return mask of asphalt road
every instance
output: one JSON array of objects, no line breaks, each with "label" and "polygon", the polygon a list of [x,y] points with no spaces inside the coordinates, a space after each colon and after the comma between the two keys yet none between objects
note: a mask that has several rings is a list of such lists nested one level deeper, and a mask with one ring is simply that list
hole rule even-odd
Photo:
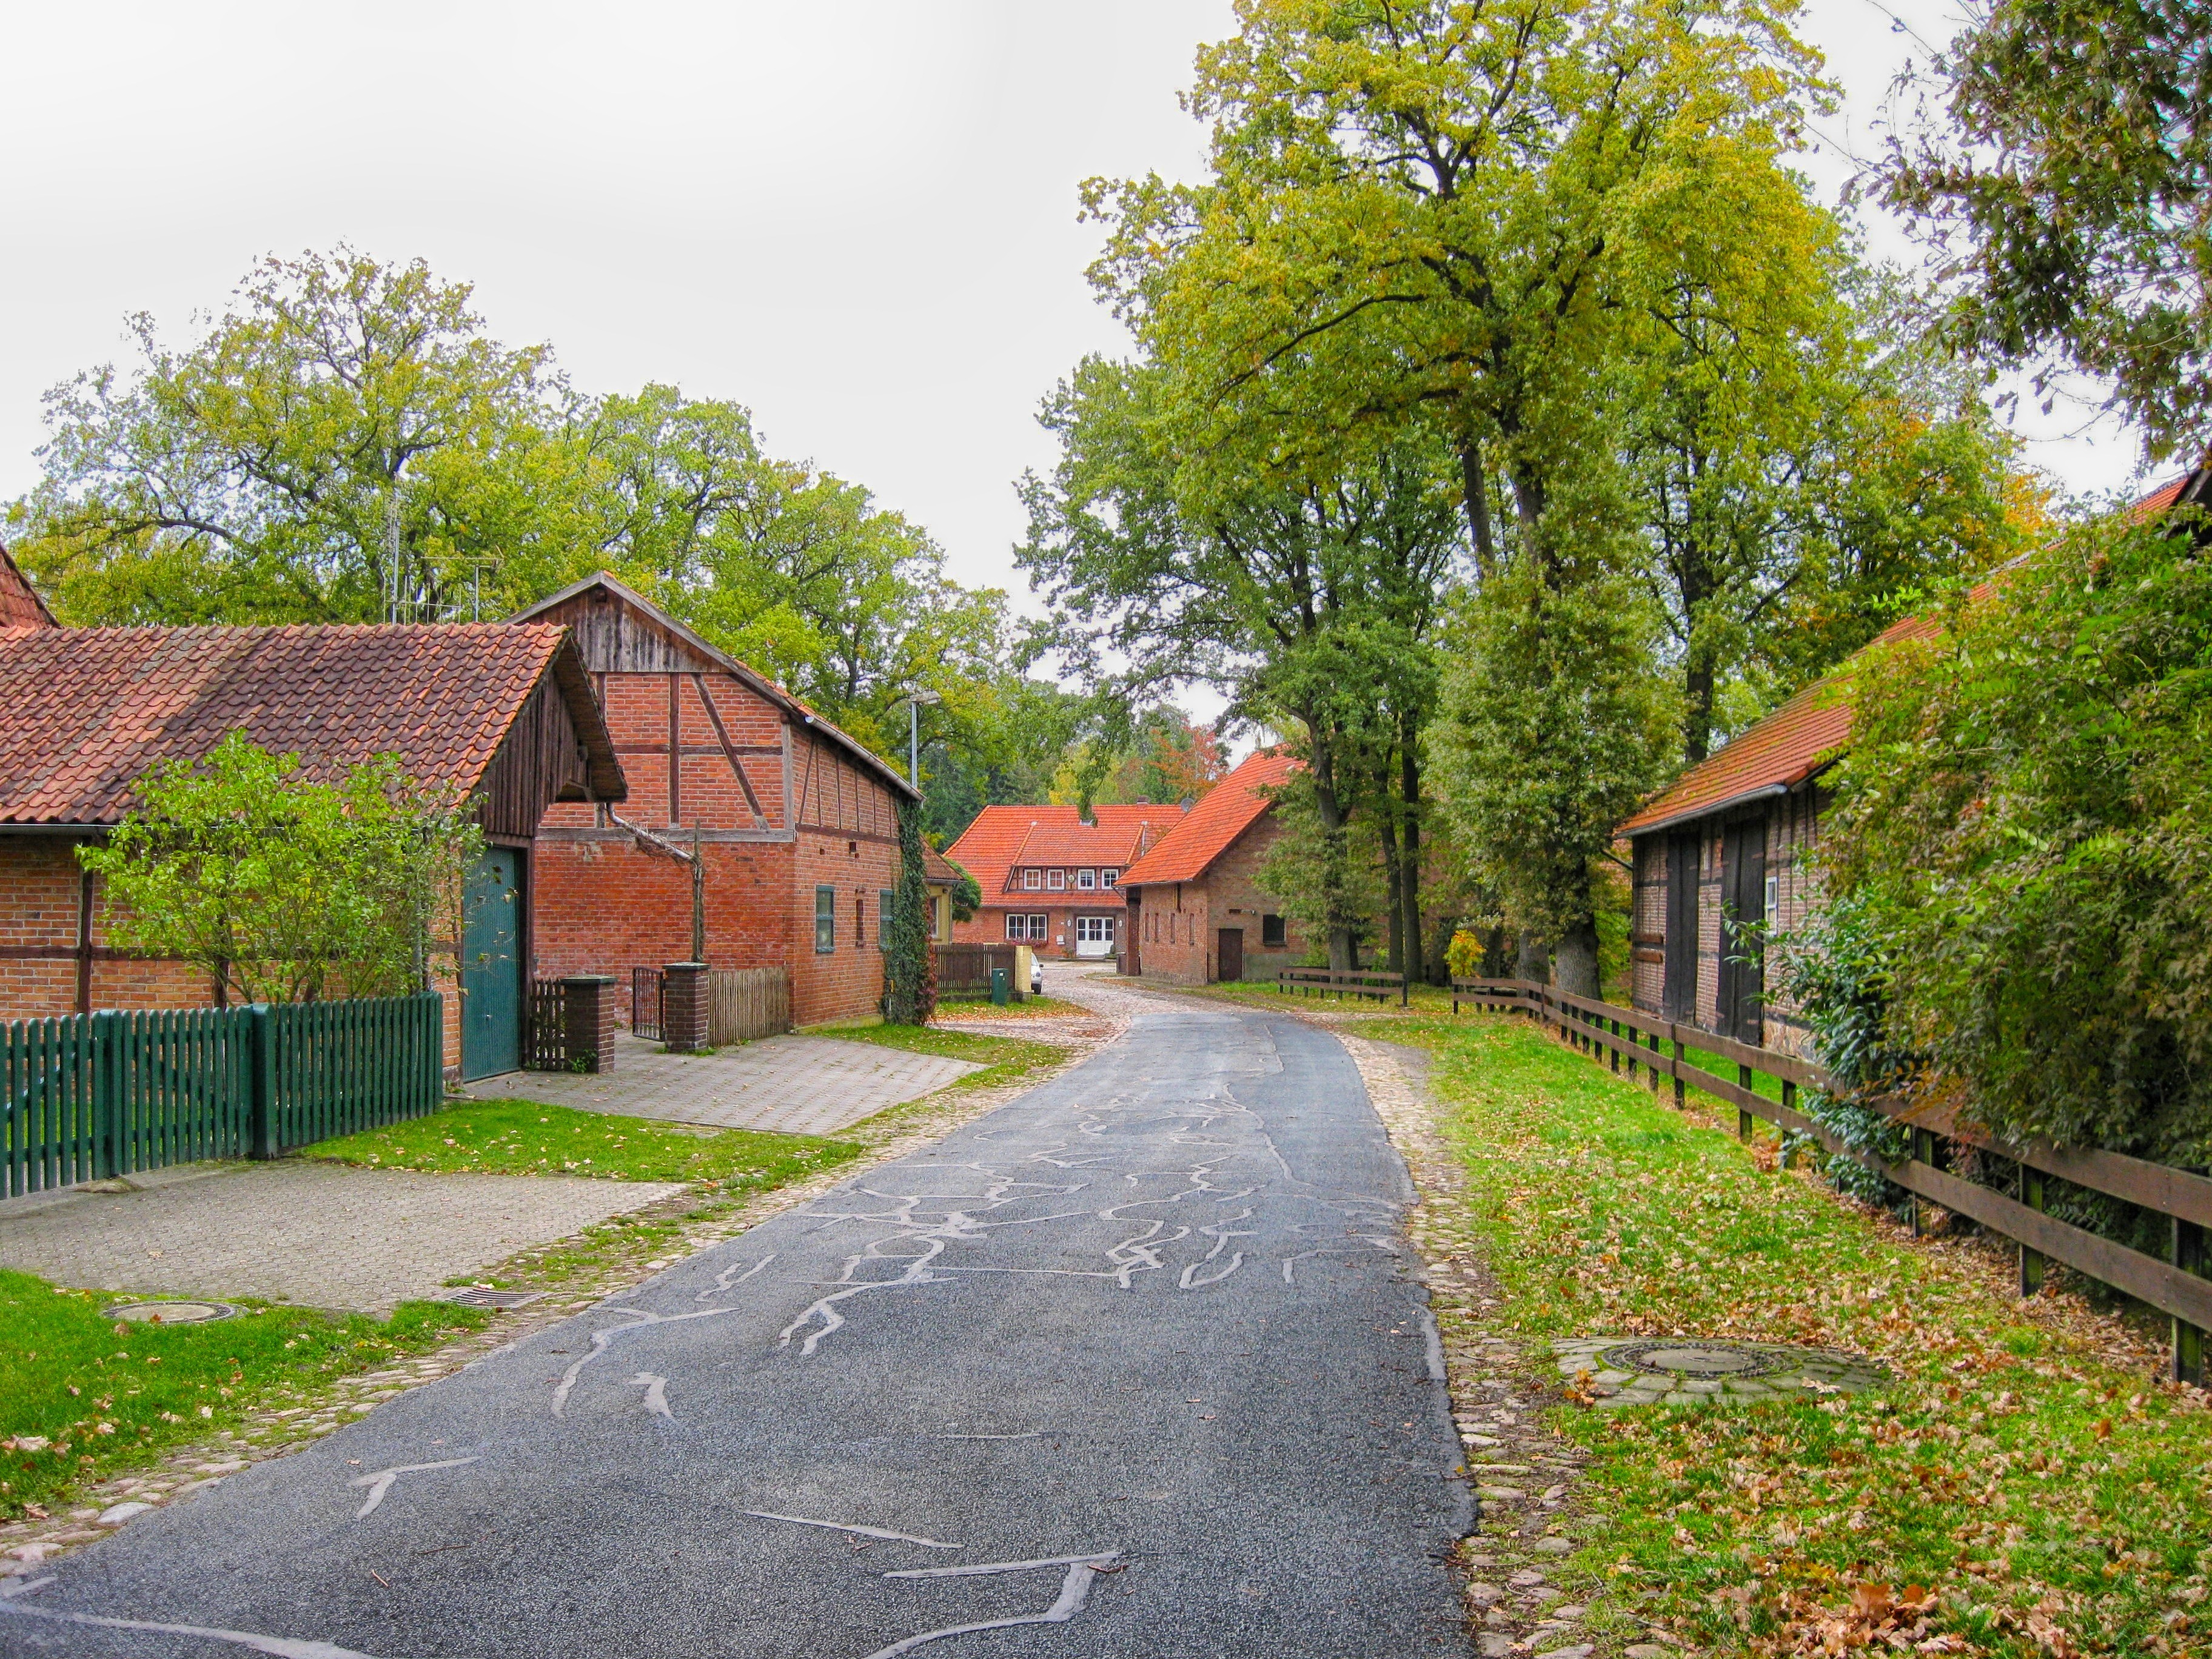
[{"label": "asphalt road", "polygon": [[1342,1048],[1310,1026],[1217,1006],[1158,1002],[1119,1043],[907,1162],[883,1167],[453,1377],[400,1397],[301,1454],[259,1465],[46,1569],[51,1579],[0,1601],[0,1652],[141,1658],[254,1651],[301,1659],[733,1655],[795,1659],[1220,1659],[1462,1655],[1468,1647],[1444,1553],[1471,1522],[1434,1334],[1398,1223],[1412,1190]]}]

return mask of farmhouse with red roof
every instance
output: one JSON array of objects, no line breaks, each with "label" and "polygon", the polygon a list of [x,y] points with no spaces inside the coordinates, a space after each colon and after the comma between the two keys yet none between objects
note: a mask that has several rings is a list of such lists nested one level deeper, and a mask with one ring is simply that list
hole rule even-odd
[{"label": "farmhouse with red roof", "polygon": [[[204,1007],[219,994],[203,972],[182,962],[141,958],[109,948],[97,879],[78,866],[76,845],[102,836],[133,806],[137,780],[161,762],[202,758],[234,729],[275,753],[298,753],[308,777],[326,781],[386,752],[419,782],[453,785],[472,798],[488,844],[483,889],[517,900],[530,890],[529,851],[541,817],[556,802],[620,803],[627,790],[623,773],[575,642],[562,627],[485,625],[70,628],[58,626],[10,562],[0,573],[0,1021],[106,1008]],[[464,942],[463,997],[447,997],[447,1065],[470,1078],[518,1067],[530,935],[523,903],[480,904]]]},{"label": "farmhouse with red roof", "polygon": [[[1736,939],[1735,928],[1766,922],[1783,932],[1798,925],[1817,895],[1803,856],[1815,844],[1832,794],[1820,780],[1849,742],[1852,721],[1850,665],[1809,686],[1685,774],[1617,829],[1633,845],[1632,1002],[1638,1009],[1742,1042],[1803,1054],[1809,1044],[1803,1024],[1783,999],[1767,996],[1759,952]],[[2212,505],[2212,468],[2198,467],[2132,504],[2130,514],[2140,521],[2181,504]],[[1891,625],[1866,650],[1935,637],[1938,624],[1931,617],[1911,617]]]},{"label": "farmhouse with red roof", "polygon": [[951,929],[957,943],[1024,943],[1042,957],[1106,960],[1119,956],[1123,941],[1124,900],[1118,888],[1122,873],[1185,817],[1180,805],[1097,805],[1087,822],[1073,805],[996,805],[984,807],[945,854],[975,878],[982,897],[973,916]]},{"label": "farmhouse with red roof", "polygon": [[1291,777],[1297,763],[1279,750],[1263,750],[1249,757],[1196,803],[1188,816],[1121,876],[1127,916],[1124,971],[1178,983],[1195,984],[1272,976],[1304,958],[1308,942],[1258,883],[1258,869],[1284,832],[1273,810],[1275,790]]}]

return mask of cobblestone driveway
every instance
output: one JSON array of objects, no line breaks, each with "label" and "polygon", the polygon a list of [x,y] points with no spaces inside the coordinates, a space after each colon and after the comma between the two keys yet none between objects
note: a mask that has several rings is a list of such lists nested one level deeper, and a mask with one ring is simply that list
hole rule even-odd
[{"label": "cobblestone driveway", "polygon": [[369,1170],[289,1160],[270,1164],[211,1166],[158,1172],[151,1189],[115,1194],[75,1192],[0,1203],[0,1264],[68,1286],[208,1297],[253,1296],[319,1307],[383,1312],[402,1299],[435,1296],[444,1282],[680,1190],[678,1185],[590,1179]]},{"label": "cobblestone driveway", "polygon": [[794,1034],[760,1039],[733,1051],[708,1055],[671,1054],[655,1042],[625,1035],[618,1037],[614,1067],[603,1074],[517,1073],[477,1081],[471,1089],[480,1098],[520,1098],[579,1109],[699,1125],[794,1133],[830,1134],[892,1106],[928,1094],[979,1068],[975,1064],[862,1042]]}]

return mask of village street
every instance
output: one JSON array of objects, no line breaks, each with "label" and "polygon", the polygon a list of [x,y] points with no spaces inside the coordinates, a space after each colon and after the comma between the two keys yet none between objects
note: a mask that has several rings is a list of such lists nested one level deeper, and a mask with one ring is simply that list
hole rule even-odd
[{"label": "village street", "polygon": [[52,1566],[50,1580],[0,1603],[0,1651],[83,1655],[568,1656],[1411,1656],[1465,1650],[1446,1553],[1472,1522],[1435,1338],[1400,1228],[1412,1190],[1346,1053],[1331,1035],[1286,1018],[1189,1001],[1129,998],[1135,1016],[1121,1042],[921,1153],[878,1168],[455,1376],[399,1397],[300,1455],[262,1464]]}]

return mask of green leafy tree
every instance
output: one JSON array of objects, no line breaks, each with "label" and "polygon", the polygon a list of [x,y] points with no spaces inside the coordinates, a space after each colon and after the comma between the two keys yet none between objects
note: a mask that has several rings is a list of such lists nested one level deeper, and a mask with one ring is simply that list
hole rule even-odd
[{"label": "green leafy tree", "polygon": [[1921,216],[1955,280],[1948,332],[1954,343],[2003,361],[2021,362],[2054,350],[2112,386],[2114,403],[2143,428],[2151,454],[2201,454],[2212,416],[2212,8],[2203,0],[1982,0],[1933,70],[1947,94],[1948,119],[1894,143],[1882,183],[1889,203]]},{"label": "green leafy tree", "polygon": [[[1810,981],[1812,1013],[1916,1091],[1946,1096],[2006,1139],[2113,1148],[2187,1165],[2212,1159],[2212,794],[2203,761],[2212,702],[2203,665],[2212,659],[2212,586],[2198,522],[2138,524],[2122,515],[2072,529],[1974,603],[1957,603],[1939,640],[1887,647],[1854,676],[1854,744],[1838,769],[1839,807],[1826,833],[1828,891],[1850,921],[1850,960],[1863,969]],[[1869,1003],[1881,1010],[1879,1035],[1868,1031]]]},{"label": "green leafy tree", "polygon": [[1476,874],[1498,896],[1504,919],[1522,935],[1520,972],[1545,978],[1547,945],[1556,946],[1559,983],[1571,989],[1600,983],[1598,913],[1614,828],[1662,776],[1679,727],[1680,702],[1652,651],[1658,618],[1620,579],[1559,589],[1517,562],[1473,593],[1459,619],[1444,693],[1447,715],[1434,734],[1440,786],[1462,845],[1474,850]]},{"label": "green leafy tree", "polygon": [[[1358,0],[1244,0],[1237,37],[1201,54],[1194,109],[1213,124],[1212,178],[1202,186],[1095,183],[1089,199],[1113,228],[1098,272],[1170,383],[1162,399],[1188,411],[1176,452],[1217,476],[1339,477],[1419,431],[1448,450],[1478,583],[1520,577],[1473,644],[1503,666],[1574,672],[1608,606],[1631,607],[1622,628],[1647,652],[1656,644],[1634,586],[1633,492],[1623,477],[1618,405],[1656,313],[1687,290],[1723,319],[1753,315],[1826,234],[1778,160],[1793,141],[1811,61],[1769,9],[1752,5],[1560,0],[1375,4]],[[1607,646],[1584,678],[1589,706],[1565,724],[1527,722],[1504,747],[1495,723],[1469,736],[1520,808],[1457,813],[1466,831],[1579,823],[1591,799],[1628,799],[1654,776],[1643,693],[1626,696],[1617,655]],[[1583,835],[1560,848],[1515,839],[1466,848],[1522,908],[1517,926],[1554,929],[1573,990],[1596,993],[1595,922]],[[1599,711],[1632,724],[1590,740],[1576,722]],[[1601,756],[1620,763],[1613,776],[1589,781],[1577,769]],[[1400,845],[1399,883],[1417,882],[1421,860]],[[1555,624],[1565,631],[1550,645],[1526,631]],[[1497,689],[1501,702],[1531,683],[1517,678]]]},{"label": "green leafy tree", "polygon": [[410,781],[391,756],[374,758],[329,784],[307,778],[296,755],[274,756],[234,731],[200,763],[170,762],[138,781],[136,805],[105,842],[80,849],[82,864],[102,879],[109,937],[121,948],[190,961],[210,975],[220,999],[276,1002],[399,994],[427,988],[436,967],[453,970],[465,878],[483,845],[465,800]]},{"label": "green leafy tree", "polygon": [[19,556],[73,620],[90,622],[347,622],[431,619],[466,611],[482,569],[537,538],[539,488],[561,469],[546,437],[567,399],[544,346],[509,349],[487,338],[465,285],[438,282],[422,262],[388,267],[342,246],[328,257],[263,260],[239,287],[233,308],[189,348],[164,345],[149,314],[128,319],[139,361],[128,377],[112,366],[88,372],[48,393],[44,483],[9,512]]}]

